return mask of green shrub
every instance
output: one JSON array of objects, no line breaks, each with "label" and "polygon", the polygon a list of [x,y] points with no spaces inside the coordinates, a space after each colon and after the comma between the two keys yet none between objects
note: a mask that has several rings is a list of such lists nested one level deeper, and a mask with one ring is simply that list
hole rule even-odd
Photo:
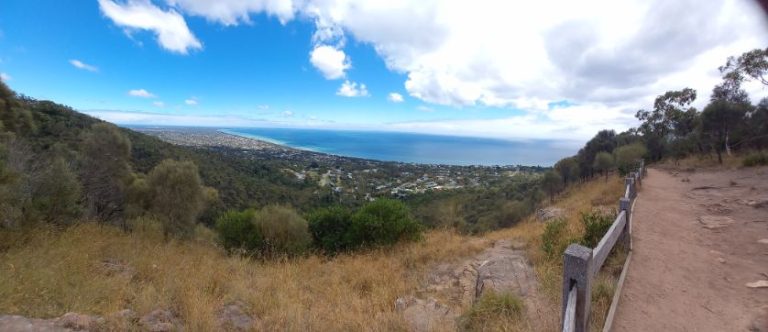
[{"label": "green shrub", "polygon": [[243,211],[230,211],[225,213],[218,218],[216,222],[215,228],[219,235],[219,239],[224,248],[230,251],[241,249],[250,252],[255,252],[261,249],[262,243],[262,237],[255,223],[255,218],[258,211],[251,209]]},{"label": "green shrub", "polygon": [[746,157],[744,158],[743,162],[743,166],[747,167],[751,167],[768,165],[768,153],[760,151],[761,152],[755,152],[751,153]]},{"label": "green shrub", "polygon": [[400,201],[388,199],[379,199],[364,206],[354,214],[351,220],[351,227],[349,237],[350,244],[356,247],[372,246],[391,245],[400,241],[412,241],[420,239],[422,230],[421,226],[413,219],[407,206]]},{"label": "green shrub", "polygon": [[256,214],[255,223],[263,242],[261,250],[263,254],[270,256],[291,255],[297,255],[305,252],[310,247],[312,240],[307,221],[300,216],[294,209],[282,206],[271,205],[263,208]]},{"label": "green shrub", "polygon": [[562,219],[556,219],[546,224],[545,229],[542,235],[542,249],[546,254],[548,258],[553,258],[562,253],[565,247],[566,242],[565,239],[566,221]]},{"label": "green shrub", "polygon": [[461,330],[466,331],[495,330],[491,325],[496,322],[503,322],[503,325],[519,324],[523,317],[525,307],[523,301],[516,295],[509,293],[505,293],[499,294],[491,292],[485,292],[480,298],[465,314],[459,318]]},{"label": "green shrub", "polygon": [[309,229],[316,246],[327,253],[334,253],[348,249],[352,246],[350,235],[352,214],[349,209],[339,206],[319,209],[309,214],[308,217]]},{"label": "green shrub", "polygon": [[590,248],[594,248],[599,242],[611,226],[616,216],[616,212],[604,213],[600,211],[593,211],[586,213],[581,213],[581,219],[585,227],[585,232],[581,240],[581,244]]}]

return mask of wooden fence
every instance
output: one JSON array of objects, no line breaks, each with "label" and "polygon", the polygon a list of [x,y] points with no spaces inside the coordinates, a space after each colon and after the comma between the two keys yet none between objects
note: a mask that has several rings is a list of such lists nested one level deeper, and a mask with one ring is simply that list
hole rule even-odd
[{"label": "wooden fence", "polygon": [[[615,245],[620,242],[631,252],[623,269],[619,284],[623,282],[631,255],[632,242],[631,235],[631,210],[637,194],[637,189],[646,173],[643,161],[639,167],[625,179],[625,194],[619,201],[619,210],[618,215],[609,229],[594,249],[577,244],[571,244],[564,253],[563,280],[562,332],[587,332],[590,313],[591,288],[593,279],[597,274]],[[608,323],[604,331],[608,330],[619,298],[620,286],[616,291],[608,317]]]}]

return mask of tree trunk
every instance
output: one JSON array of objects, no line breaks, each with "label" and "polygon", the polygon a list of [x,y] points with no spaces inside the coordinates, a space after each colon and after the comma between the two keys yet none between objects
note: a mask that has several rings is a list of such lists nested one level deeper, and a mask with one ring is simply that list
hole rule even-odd
[{"label": "tree trunk", "polygon": [[731,150],[729,144],[729,132],[726,131],[725,138],[725,150],[728,156],[731,156]]}]

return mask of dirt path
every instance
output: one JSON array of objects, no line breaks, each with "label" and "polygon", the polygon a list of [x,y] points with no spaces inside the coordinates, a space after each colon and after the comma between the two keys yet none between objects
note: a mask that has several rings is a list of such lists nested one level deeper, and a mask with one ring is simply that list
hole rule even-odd
[{"label": "dirt path", "polygon": [[650,169],[635,207],[633,223],[633,255],[613,326],[613,331],[749,331],[756,318],[768,315],[764,310],[768,304],[768,288],[747,288],[747,283],[768,279],[768,245],[760,240],[768,238],[768,168],[757,168],[711,172],[679,173]]}]

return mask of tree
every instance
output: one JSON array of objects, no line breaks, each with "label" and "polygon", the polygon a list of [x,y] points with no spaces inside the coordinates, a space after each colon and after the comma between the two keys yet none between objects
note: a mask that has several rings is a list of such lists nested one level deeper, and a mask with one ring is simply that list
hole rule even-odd
[{"label": "tree", "polygon": [[563,185],[561,179],[561,175],[556,171],[551,170],[545,173],[542,182],[542,188],[546,191],[550,198],[550,202],[554,204],[554,196],[562,189]]},{"label": "tree", "polygon": [[166,235],[187,236],[193,231],[197,217],[205,207],[206,199],[206,190],[200,178],[197,166],[189,161],[178,161],[166,159],[156,166],[147,176],[147,183],[149,190],[150,199],[148,212],[162,221],[165,225]]},{"label": "tree", "polygon": [[600,172],[605,176],[605,181],[607,182],[609,171],[614,168],[614,159],[611,153],[603,151],[604,152],[600,152],[595,156],[594,165],[593,167]]},{"label": "tree", "polygon": [[81,194],[81,186],[74,172],[72,172],[67,162],[61,158],[56,158],[44,172],[40,175],[32,201],[33,208],[42,221],[61,225],[65,225],[74,221],[82,213],[82,208],[80,204]]},{"label": "tree", "polygon": [[717,155],[719,163],[722,163],[722,151],[730,152],[730,136],[734,128],[744,117],[747,112],[747,105],[737,103],[733,103],[726,100],[715,100],[705,107],[702,113],[702,130],[708,137]]},{"label": "tree", "polygon": [[121,133],[117,127],[106,123],[100,123],[93,126],[83,141],[83,163],[80,176],[84,191],[87,207],[91,216],[96,217],[103,221],[110,222],[122,221],[122,216],[125,200],[124,194],[125,184],[131,173],[129,164],[131,145],[127,137]]},{"label": "tree", "polygon": [[758,81],[764,85],[768,85],[768,79],[765,77],[768,72],[768,48],[764,49],[755,49],[744,53],[737,58],[731,56],[727,60],[726,65],[719,67],[720,72],[723,74],[724,78],[741,82],[747,79],[753,79]]},{"label": "tree", "polygon": [[643,144],[639,143],[634,143],[634,144],[622,146],[614,150],[616,166],[622,176],[626,175],[637,166],[638,161],[642,159],[646,154],[647,150]]},{"label": "tree", "polygon": [[579,161],[579,167],[582,177],[589,177],[593,176],[595,171],[593,163],[596,155],[601,151],[611,153],[617,146],[617,136],[615,131],[611,130],[603,130],[598,132],[596,136],[586,143],[584,147],[578,152],[577,157]]},{"label": "tree", "polygon": [[575,181],[579,176],[579,168],[578,161],[576,157],[570,157],[559,160],[554,167],[562,178],[563,186],[566,186],[570,182]]},{"label": "tree", "polygon": [[653,111],[639,110],[636,114],[636,118],[642,122],[639,129],[643,136],[650,153],[653,160],[658,160],[662,158],[666,152],[669,142],[689,134],[693,129],[693,124],[692,120],[695,116],[696,112],[695,108],[689,106],[696,100],[696,91],[690,88],[686,88],[678,91],[669,91],[655,99]]}]

